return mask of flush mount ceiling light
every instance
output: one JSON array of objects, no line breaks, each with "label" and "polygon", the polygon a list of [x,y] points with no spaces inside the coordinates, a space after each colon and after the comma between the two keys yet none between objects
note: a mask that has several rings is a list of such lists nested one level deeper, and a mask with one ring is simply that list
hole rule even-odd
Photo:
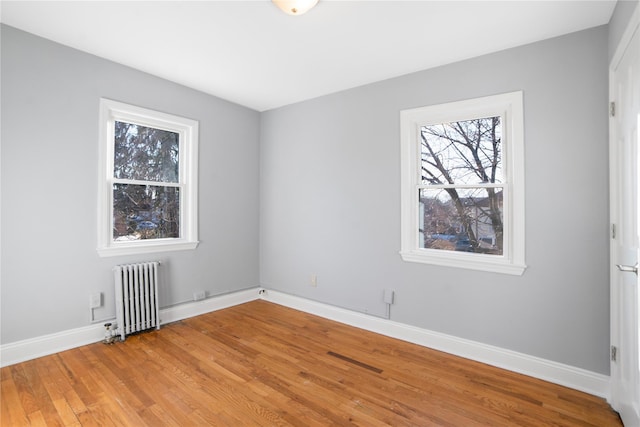
[{"label": "flush mount ceiling light", "polygon": [[286,13],[292,15],[301,15],[305,13],[311,9],[317,4],[318,0],[272,0],[273,3]]}]

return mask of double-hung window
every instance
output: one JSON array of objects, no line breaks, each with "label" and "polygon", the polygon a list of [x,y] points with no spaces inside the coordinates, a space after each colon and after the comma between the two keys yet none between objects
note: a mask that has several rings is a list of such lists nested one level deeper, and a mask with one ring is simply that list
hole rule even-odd
[{"label": "double-hung window", "polygon": [[100,105],[100,164],[98,220],[98,251],[101,256],[133,254],[195,248],[197,244],[197,169],[198,123],[193,120],[101,98]]},{"label": "double-hung window", "polygon": [[408,261],[521,275],[526,267],[524,259],[524,169],[523,108],[522,91],[401,111],[401,159],[402,163],[401,192],[401,257]]}]

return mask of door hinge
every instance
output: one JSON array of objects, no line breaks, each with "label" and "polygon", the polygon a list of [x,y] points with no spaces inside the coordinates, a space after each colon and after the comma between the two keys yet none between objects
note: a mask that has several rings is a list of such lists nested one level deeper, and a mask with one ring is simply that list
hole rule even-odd
[{"label": "door hinge", "polygon": [[614,239],[616,238],[616,226],[615,224],[611,224],[611,238]]},{"label": "door hinge", "polygon": [[611,361],[615,362],[617,359],[617,347],[612,345],[610,348],[610,357]]},{"label": "door hinge", "polygon": [[615,117],[616,107],[615,102],[610,102],[610,115],[611,117]]}]

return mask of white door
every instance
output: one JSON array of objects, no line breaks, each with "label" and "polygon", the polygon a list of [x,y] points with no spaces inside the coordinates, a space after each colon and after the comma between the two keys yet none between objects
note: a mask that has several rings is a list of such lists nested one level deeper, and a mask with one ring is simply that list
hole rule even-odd
[{"label": "white door", "polygon": [[640,427],[640,311],[637,265],[638,261],[640,221],[638,168],[639,152],[638,130],[640,118],[640,33],[636,13],[612,62],[610,94],[614,105],[610,123],[611,141],[611,165],[612,217],[615,235],[611,246],[612,262],[618,266],[612,270],[611,285],[611,329],[612,351],[611,374],[611,404],[620,414],[626,427]]}]

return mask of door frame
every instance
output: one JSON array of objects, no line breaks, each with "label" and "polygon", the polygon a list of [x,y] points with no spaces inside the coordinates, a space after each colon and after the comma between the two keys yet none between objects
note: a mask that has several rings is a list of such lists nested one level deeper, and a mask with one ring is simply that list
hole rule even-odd
[{"label": "door frame", "polygon": [[[617,275],[620,274],[616,266],[620,254],[617,253],[617,243],[614,236],[616,224],[620,213],[618,209],[620,198],[618,191],[620,185],[617,172],[619,165],[616,127],[613,122],[613,117],[609,113],[609,150],[610,204],[610,334],[610,346],[619,348],[621,329],[619,320]],[[640,5],[638,3],[617,46],[609,66],[609,100],[613,103],[615,95],[615,86],[614,71],[622,59],[635,31],[640,31]],[[619,409],[621,404],[621,396],[617,396],[616,382],[621,381],[619,365],[610,357],[610,387],[608,401],[614,409]]]}]

